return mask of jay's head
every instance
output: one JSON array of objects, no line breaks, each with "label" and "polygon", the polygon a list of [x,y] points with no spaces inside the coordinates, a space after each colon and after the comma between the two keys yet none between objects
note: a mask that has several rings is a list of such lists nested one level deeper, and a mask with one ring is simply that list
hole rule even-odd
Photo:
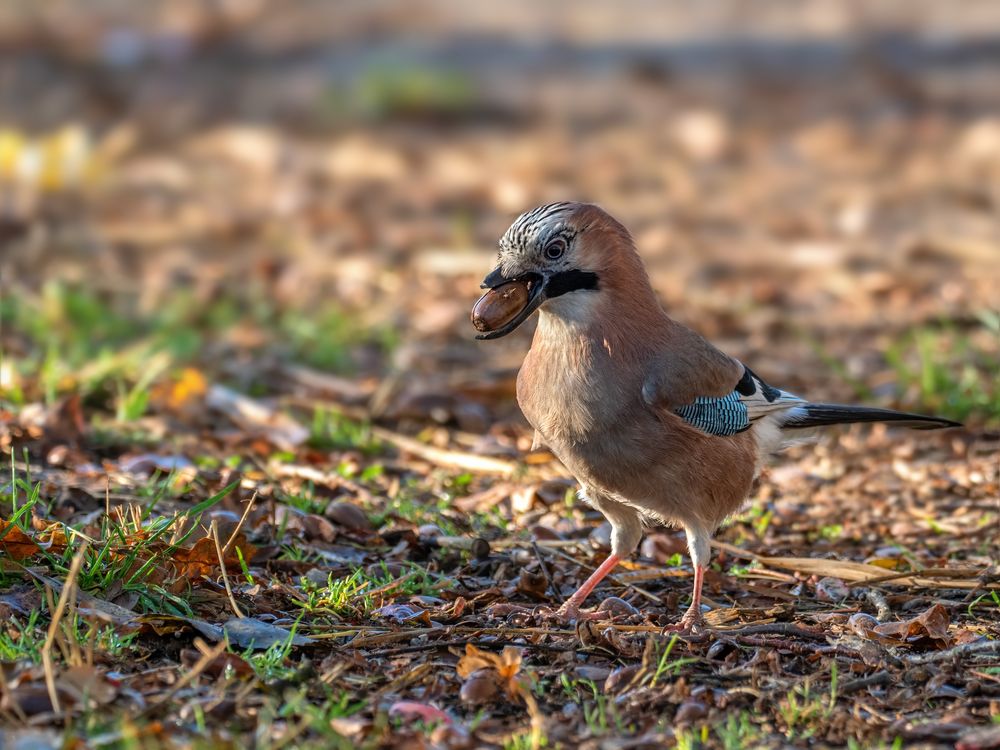
[{"label": "jay's head", "polygon": [[480,339],[495,339],[509,334],[539,309],[592,309],[586,302],[593,302],[628,269],[644,274],[629,233],[619,222],[595,205],[571,202],[561,202],[541,206],[521,214],[506,231],[499,243],[498,266],[483,280],[482,287],[494,289],[512,281],[519,281],[527,284],[528,296],[526,306],[501,328],[476,336]]}]

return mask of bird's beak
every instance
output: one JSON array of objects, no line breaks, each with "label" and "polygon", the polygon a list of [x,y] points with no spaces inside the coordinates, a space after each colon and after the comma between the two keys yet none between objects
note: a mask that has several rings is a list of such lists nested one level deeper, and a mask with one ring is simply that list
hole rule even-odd
[{"label": "bird's beak", "polygon": [[546,275],[534,272],[530,272],[514,277],[506,277],[498,267],[485,277],[480,287],[493,289],[512,281],[525,281],[528,287],[528,301],[519,313],[501,328],[477,335],[475,339],[484,340],[489,340],[506,336],[517,328],[535,312],[547,298],[545,291],[548,280]]}]

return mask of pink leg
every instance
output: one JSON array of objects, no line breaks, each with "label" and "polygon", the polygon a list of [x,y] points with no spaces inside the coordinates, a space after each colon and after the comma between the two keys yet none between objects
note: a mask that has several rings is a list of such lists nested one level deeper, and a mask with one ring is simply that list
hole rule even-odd
[{"label": "pink leg", "polygon": [[579,608],[597,585],[617,566],[621,559],[612,553],[588,578],[581,586],[560,608],[557,613],[561,617],[569,619],[576,619],[579,613]]},{"label": "pink leg", "polygon": [[688,620],[693,624],[701,621],[702,617],[701,612],[701,599],[704,576],[704,567],[698,564],[695,568],[692,603],[684,616],[681,620]]},{"label": "pink leg", "polygon": [[687,633],[703,623],[701,611],[701,598],[704,576],[704,567],[696,564],[694,578],[693,595],[691,604],[677,625],[671,626],[666,630],[669,631]]}]

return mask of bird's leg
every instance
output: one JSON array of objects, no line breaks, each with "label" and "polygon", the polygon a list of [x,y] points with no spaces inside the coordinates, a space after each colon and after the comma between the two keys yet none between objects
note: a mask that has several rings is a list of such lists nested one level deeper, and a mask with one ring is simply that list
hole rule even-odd
[{"label": "bird's leg", "polygon": [[588,578],[576,592],[557,611],[557,616],[565,620],[578,620],[584,617],[602,617],[604,613],[593,615],[581,615],[580,608],[591,592],[617,565],[623,559],[632,554],[639,542],[642,532],[642,521],[638,511],[604,492],[591,487],[583,487],[580,492],[581,498],[604,515],[612,526],[611,541],[611,554]]},{"label": "bird's leg", "polygon": [[701,595],[704,576],[704,566],[695,564],[694,582],[692,602],[678,623],[666,627],[663,632],[688,634],[700,627],[704,623],[701,611]]},{"label": "bird's leg", "polygon": [[680,621],[680,625],[685,631],[689,631],[702,624],[703,620],[701,610],[701,597],[704,575],[704,566],[700,565],[695,566],[693,593],[692,601],[688,609],[682,617]]},{"label": "bird's leg", "polygon": [[701,598],[704,579],[705,566],[710,561],[710,532],[702,528],[688,525],[685,529],[690,553],[694,569],[694,579],[692,601],[688,609],[677,624],[667,629],[671,631],[687,633],[703,624],[701,609]]},{"label": "bird's leg", "polygon": [[580,607],[593,590],[620,562],[620,558],[616,554],[611,554],[587,579],[580,587],[560,608],[557,612],[558,616],[567,619],[578,619]]}]

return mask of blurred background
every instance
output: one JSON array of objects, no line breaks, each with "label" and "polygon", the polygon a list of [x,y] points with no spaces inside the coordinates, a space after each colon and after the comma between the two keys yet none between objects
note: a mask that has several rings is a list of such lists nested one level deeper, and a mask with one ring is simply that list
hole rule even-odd
[{"label": "blurred background", "polygon": [[[1000,4],[994,0],[508,0],[502,3],[434,0],[5,0],[0,1],[0,475],[0,716],[36,728],[54,719],[82,745],[230,747],[541,747],[598,747],[786,747],[795,742],[857,747],[986,745],[978,729],[997,719],[996,675],[970,655],[995,634],[1000,452]],[[929,434],[872,427],[842,428],[820,445],[793,449],[761,478],[746,509],[727,524],[705,586],[712,626],[772,623],[718,640],[661,645],[690,593],[684,535],[654,527],[615,578],[619,629],[554,630],[526,608],[561,601],[610,548],[610,525],[574,498],[575,483],[533,437],[515,403],[515,379],[535,322],[496,342],[476,342],[469,315],[505,228],[525,209],[563,199],[598,202],[632,230],[666,309],[774,384],[813,399],[885,405],[963,420],[968,427]],[[529,649],[503,666],[503,687],[451,669],[460,644],[496,647],[508,639]],[[249,627],[218,660],[180,630],[216,641],[233,612]],[[324,640],[294,651],[291,631],[300,627]],[[858,587],[861,561],[887,572]],[[59,608],[43,602],[42,586],[61,591]],[[956,646],[959,657],[913,653]],[[19,747],[70,746],[26,738]]]},{"label": "blurred background", "polygon": [[86,407],[121,423],[149,419],[218,381],[259,397],[289,399],[303,388],[410,431],[437,424],[479,437],[475,450],[512,455],[525,439],[513,399],[513,378],[533,326],[497,343],[475,343],[468,315],[501,234],[518,212],[562,198],[598,202],[632,229],[667,309],[774,382],[818,399],[858,400],[924,410],[995,428],[1000,417],[1000,7],[995,2],[861,1],[567,2],[279,2],[273,0],[9,1],[0,6],[0,250],[2,261],[0,400],[9,410],[81,393]]}]

